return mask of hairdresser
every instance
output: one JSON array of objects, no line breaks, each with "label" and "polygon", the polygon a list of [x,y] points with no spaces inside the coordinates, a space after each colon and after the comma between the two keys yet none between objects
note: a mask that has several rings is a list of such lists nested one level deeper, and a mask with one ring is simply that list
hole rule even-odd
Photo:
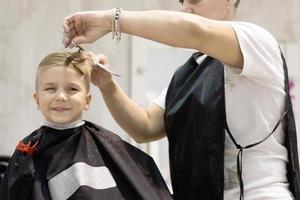
[{"label": "hairdresser", "polygon": [[[169,86],[146,108],[140,107],[127,96],[109,73],[99,68],[92,71],[92,82],[99,88],[108,107],[114,118],[125,131],[138,142],[142,143],[154,141],[164,137],[168,137],[171,178],[175,199],[190,200],[194,199],[213,200],[236,200],[240,199],[253,200],[261,199],[266,200],[280,199],[285,200],[300,200],[299,183],[299,169],[295,123],[288,88],[288,77],[285,62],[277,42],[270,32],[261,27],[251,23],[234,21],[240,0],[181,0],[182,11],[128,11],[117,8],[111,10],[79,12],[66,17],[64,21],[64,47],[71,47],[84,43],[91,43],[111,32],[115,40],[121,40],[121,33],[138,36],[172,46],[197,50],[181,67],[176,70]],[[102,56],[98,62],[108,65],[108,59]]]}]

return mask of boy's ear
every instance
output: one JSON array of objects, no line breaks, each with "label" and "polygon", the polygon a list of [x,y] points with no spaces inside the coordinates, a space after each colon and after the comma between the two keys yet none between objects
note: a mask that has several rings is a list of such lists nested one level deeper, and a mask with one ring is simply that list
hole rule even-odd
[{"label": "boy's ear", "polygon": [[84,107],[85,110],[88,110],[89,108],[90,103],[92,98],[91,94],[88,94],[86,97],[86,103]]},{"label": "boy's ear", "polygon": [[38,111],[40,109],[39,98],[36,92],[33,94],[33,96],[36,102],[37,107]]}]

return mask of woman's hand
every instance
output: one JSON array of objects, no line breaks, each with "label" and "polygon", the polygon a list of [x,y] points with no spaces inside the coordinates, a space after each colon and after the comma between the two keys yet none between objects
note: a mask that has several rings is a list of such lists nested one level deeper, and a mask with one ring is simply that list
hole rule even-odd
[{"label": "woman's hand", "polygon": [[[91,82],[97,87],[102,90],[104,90],[112,84],[113,84],[113,81],[112,74],[98,66],[94,66],[91,72]],[[104,55],[100,54],[95,57],[95,59],[98,63],[102,65],[106,68],[110,68],[109,67],[108,59]]]},{"label": "woman's hand", "polygon": [[64,19],[63,27],[64,31],[63,43],[65,47],[73,47],[80,44],[87,43],[91,43],[102,37],[111,31],[111,22],[112,22],[111,18],[113,12],[110,10],[105,10],[103,11],[96,11],[78,12],[73,14],[69,16]]}]

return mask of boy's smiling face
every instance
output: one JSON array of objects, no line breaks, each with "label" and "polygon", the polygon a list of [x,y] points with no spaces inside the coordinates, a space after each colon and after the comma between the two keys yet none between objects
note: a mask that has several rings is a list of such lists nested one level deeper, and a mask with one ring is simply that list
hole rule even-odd
[{"label": "boy's smiling face", "polygon": [[72,68],[63,66],[53,66],[51,67],[46,67],[38,73],[37,88],[36,92],[34,95],[38,108],[42,113],[46,119],[51,122],[56,123],[63,124],[72,122],[77,120],[82,117],[83,110],[87,110],[89,106],[91,98],[84,79],[84,76],[79,74],[77,71]]}]

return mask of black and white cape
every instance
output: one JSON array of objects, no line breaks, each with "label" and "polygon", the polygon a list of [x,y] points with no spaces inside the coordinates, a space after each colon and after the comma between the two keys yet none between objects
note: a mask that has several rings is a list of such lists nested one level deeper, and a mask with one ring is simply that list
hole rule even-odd
[{"label": "black and white cape", "polygon": [[76,199],[95,200],[103,199],[108,200],[130,199],[135,200],[156,200],[160,199],[167,200],[172,198],[162,177],[152,158],[138,149],[122,140],[120,137],[105,129],[90,122],[86,121],[84,125],[74,128],[63,130],[58,130],[44,126],[34,132],[23,140],[25,144],[38,142],[38,146],[32,156],[28,155],[16,150],[12,157],[4,178],[1,184],[0,197],[1,200],[72,200]]}]

